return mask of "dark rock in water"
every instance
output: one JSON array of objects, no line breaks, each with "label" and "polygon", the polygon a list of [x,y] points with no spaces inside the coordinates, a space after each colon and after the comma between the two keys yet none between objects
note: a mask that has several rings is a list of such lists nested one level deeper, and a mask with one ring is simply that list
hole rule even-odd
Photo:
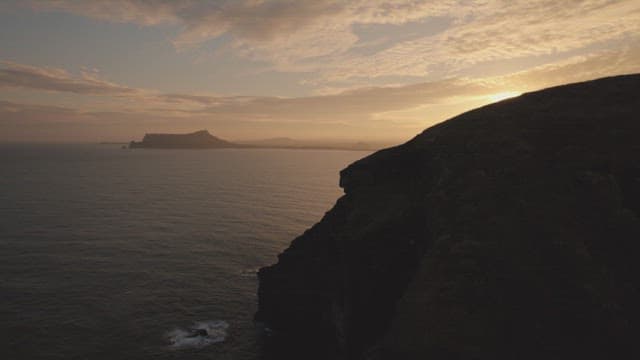
[{"label": "dark rock in water", "polygon": [[186,336],[189,338],[200,337],[204,337],[208,336],[208,334],[207,330],[203,329],[191,329],[189,335]]},{"label": "dark rock in water", "polygon": [[241,147],[241,145],[235,144],[218,138],[212,135],[206,130],[203,130],[192,133],[186,134],[146,134],[141,142],[137,142],[133,141],[129,144],[129,148],[213,148],[222,148]]},{"label": "dark rock in water", "polygon": [[557,87],[531,93],[473,110],[429,129],[403,145],[383,150],[352,164],[340,173],[345,194],[319,223],[294,240],[275,265],[259,270],[259,306],[256,318],[274,331],[267,348],[273,355],[305,358],[396,359],[564,359],[639,358],[637,343],[640,330],[640,75],[628,75]]}]

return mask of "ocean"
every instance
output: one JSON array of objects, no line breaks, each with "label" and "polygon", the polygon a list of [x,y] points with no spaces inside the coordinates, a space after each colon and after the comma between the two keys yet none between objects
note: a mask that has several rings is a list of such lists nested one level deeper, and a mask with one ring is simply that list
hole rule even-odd
[{"label": "ocean", "polygon": [[[185,150],[121,149],[119,145],[0,145],[0,359],[260,359],[260,333],[251,320],[256,309],[257,269],[277,261],[277,254],[287,247],[291,240],[318,221],[343,192],[338,186],[339,170],[370,153],[361,151],[248,149]],[[205,329],[209,335],[191,337],[194,329]]]}]

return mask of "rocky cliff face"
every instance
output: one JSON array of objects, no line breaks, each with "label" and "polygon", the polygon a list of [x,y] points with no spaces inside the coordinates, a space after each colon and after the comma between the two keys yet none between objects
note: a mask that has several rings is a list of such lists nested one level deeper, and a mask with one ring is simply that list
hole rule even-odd
[{"label": "rocky cliff face", "polygon": [[340,173],[345,194],[321,221],[299,237],[280,256],[277,264],[259,270],[259,308],[255,318],[274,330],[267,352],[280,357],[375,359],[508,359],[619,358],[639,355],[636,344],[640,327],[640,75],[628,75],[551,88],[473,110],[427,130],[404,145],[380,151],[353,164]]}]

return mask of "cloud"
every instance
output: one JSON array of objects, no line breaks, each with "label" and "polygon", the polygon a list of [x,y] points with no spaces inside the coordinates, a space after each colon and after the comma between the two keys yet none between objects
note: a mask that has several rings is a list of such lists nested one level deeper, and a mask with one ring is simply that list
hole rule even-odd
[{"label": "cloud", "polygon": [[634,42],[640,41],[640,3],[632,1],[612,1],[598,0],[566,1],[544,0],[535,2],[515,0],[511,1],[489,1],[468,12],[469,18],[459,18],[454,26],[439,34],[401,42],[370,56],[347,56],[326,66],[323,77],[328,81],[340,81],[358,77],[371,78],[392,75],[400,75],[421,77],[436,71],[450,76],[478,64],[554,54],[560,54],[596,46],[604,46],[615,41]]},{"label": "cloud", "polygon": [[[405,85],[358,88],[327,95],[290,98],[255,96],[228,96],[197,94],[163,94],[140,88],[125,94],[115,92],[115,104],[99,111],[90,107],[84,107],[73,99],[65,105],[51,106],[5,101],[0,101],[0,137],[29,138],[31,132],[40,132],[43,138],[64,138],[67,134],[65,129],[95,138],[96,134],[110,134],[111,138],[132,139],[150,131],[184,132],[207,127],[213,132],[230,138],[284,136],[302,137],[311,134],[327,137],[347,137],[407,139],[427,127],[466,110],[488,103],[493,94],[511,91],[524,92],[565,83],[580,81],[616,74],[640,72],[640,43],[616,50],[605,50],[592,54],[575,56],[562,61],[549,63],[506,75],[474,78],[456,78]],[[48,68],[44,70],[36,68],[32,72],[48,72],[50,77],[66,77],[66,71]],[[92,96],[105,96],[103,92],[94,92]]]},{"label": "cloud", "polygon": [[189,48],[226,35],[231,39],[227,45],[239,54],[258,60],[268,61],[281,68],[296,65],[309,59],[344,53],[353,47],[359,40],[351,27],[355,24],[402,24],[432,16],[437,16],[460,10],[459,5],[467,1],[457,0],[434,2],[414,0],[361,0],[347,1],[325,0],[304,1],[292,0],[214,0],[210,1],[132,0],[105,1],[101,0],[31,0],[26,3],[34,9],[44,11],[62,11],[107,21],[135,23],[148,26],[171,24],[180,26],[181,30],[174,36],[173,43],[179,48]]},{"label": "cloud", "polygon": [[635,46],[631,46],[616,50],[608,50],[586,55],[575,56],[562,61],[538,66],[526,70],[506,75],[477,80],[486,84],[491,83],[495,86],[501,86],[507,89],[518,89],[522,91],[527,91],[574,82],[584,81],[607,76],[640,72],[640,42]]},{"label": "cloud", "polygon": [[176,39],[180,43],[196,43],[208,40],[227,32],[247,41],[260,41],[271,40],[278,37],[290,37],[299,31],[309,34],[309,29],[344,28],[354,23],[398,24],[428,16],[441,14],[465,2],[460,0],[450,0],[431,3],[426,1],[412,0],[359,0],[347,1],[325,0],[304,1],[290,0],[212,0],[208,1],[190,0],[179,1],[165,0],[31,0],[27,2],[33,9],[63,11],[98,19],[116,22],[127,22],[149,25],[172,23],[183,25],[183,29]]},{"label": "cloud", "polygon": [[542,88],[618,74],[640,72],[640,41],[634,46],[629,46],[616,50],[605,50],[587,55],[575,56],[562,61],[545,64],[505,75],[471,78],[456,78],[405,85],[358,88],[326,95],[291,98],[263,97],[246,98],[243,102],[224,101],[195,111],[199,113],[207,113],[217,116],[232,116],[245,119],[276,119],[292,121],[345,121],[366,123],[380,114],[402,111],[412,112],[413,121],[419,120],[418,113],[425,118],[444,120],[430,114],[430,109],[446,106],[464,110],[465,103],[475,106],[489,102],[492,95],[503,92],[523,92],[537,90]]},{"label": "cloud", "polygon": [[3,124],[11,122],[25,122],[34,121],[40,123],[46,118],[48,122],[54,122],[63,120],[76,115],[78,112],[72,109],[58,106],[51,106],[28,104],[23,104],[0,100],[0,124]]},{"label": "cloud", "polygon": [[197,5],[198,1],[148,0],[20,0],[15,2],[29,6],[37,10],[50,11],[60,11],[67,12],[102,20],[126,23],[134,23],[151,26],[166,23],[176,23],[180,22],[180,14],[194,8]]},{"label": "cloud", "polygon": [[62,92],[68,92],[78,94],[107,95],[130,95],[137,94],[139,90],[117,84],[101,79],[96,72],[86,71],[82,71],[80,76],[74,76],[62,69],[38,67],[4,61],[2,61],[0,71],[0,88],[21,88]]},{"label": "cloud", "polygon": [[[453,75],[478,64],[499,60],[522,58],[584,50],[613,41],[633,41],[640,38],[640,2],[633,0],[539,0],[451,0],[437,1],[415,0],[358,0],[348,1],[326,0],[303,1],[295,0],[214,0],[210,1],[134,0],[32,0],[27,3],[36,10],[63,11],[106,21],[135,23],[148,26],[171,24],[181,27],[172,40],[178,48],[196,47],[205,42],[223,37],[225,46],[241,56],[269,63],[275,70],[314,73],[319,82],[355,81],[359,78],[373,78],[389,76],[405,76],[424,77],[432,73]],[[354,29],[360,25],[372,26],[389,25],[401,26],[413,22],[424,22],[426,27],[433,17],[444,17],[450,20],[449,28],[436,34],[429,33],[412,39],[391,39],[373,54],[363,55],[354,50],[371,40],[361,38]]]},{"label": "cloud", "polygon": [[169,112],[183,115],[208,114],[214,116],[227,116],[248,119],[276,119],[290,121],[300,121],[342,119],[367,119],[369,115],[382,112],[399,111],[436,104],[450,103],[466,98],[476,98],[507,91],[528,91],[560,84],[591,79],[614,74],[640,72],[640,42],[615,50],[605,50],[587,55],[578,55],[559,62],[552,62],[509,74],[489,77],[455,77],[443,80],[391,86],[359,87],[312,96],[296,97],[252,96],[234,96],[176,93],[161,93],[151,89],[131,88],[101,79],[93,72],[84,72],[77,78],[62,69],[37,67],[14,63],[4,62],[6,69],[0,69],[0,87],[19,87],[94,96],[112,96],[118,108],[137,112],[158,113]]},{"label": "cloud", "polygon": [[256,97],[243,102],[228,102],[196,110],[195,113],[231,117],[239,119],[272,120],[299,122],[355,122],[366,123],[374,113],[406,109],[424,105],[444,103],[463,94],[463,96],[477,96],[493,92],[492,84],[479,84],[465,79],[452,79],[443,81],[392,87],[375,87],[346,91],[335,95],[314,96],[294,98]]},{"label": "cloud", "polygon": [[[480,94],[490,92],[490,85],[478,84],[469,81],[457,79],[409,85],[357,88],[329,95],[289,98],[258,96],[231,96],[171,93],[165,94],[149,89],[133,88],[116,84],[100,78],[97,71],[82,71],[80,76],[74,76],[64,69],[32,66],[10,62],[1,62],[5,67],[0,69],[0,87],[9,88],[24,88],[34,90],[69,93],[86,96],[114,97],[116,102],[106,103],[120,111],[146,113],[150,116],[171,114],[180,117],[200,115],[231,117],[246,120],[259,120],[301,121],[320,120],[325,122],[350,120],[354,117],[368,118],[368,114],[384,111],[400,110],[426,104],[437,103],[460,94]],[[71,115],[58,111],[63,108],[51,108],[52,114]],[[37,108],[30,107],[21,109],[28,113]]]},{"label": "cloud", "polygon": [[202,95],[178,94],[164,94],[156,96],[157,99],[168,103],[179,104],[191,104],[208,105],[212,105],[216,104],[220,102],[218,97]]},{"label": "cloud", "polygon": [[79,75],[74,75],[63,69],[51,67],[41,67],[0,60],[0,89],[14,89],[43,90],[49,92],[69,93],[86,96],[113,97],[117,99],[137,103],[139,109],[162,106],[176,109],[191,108],[195,106],[210,106],[218,104],[241,101],[248,97],[229,97],[198,94],[185,94],[173,93],[163,94],[151,89],[135,88],[114,83],[101,77],[98,69],[82,69]]},{"label": "cloud", "polygon": [[[122,106],[131,103],[126,96],[119,97],[122,103],[102,112],[83,107],[78,103],[56,106],[0,101],[0,125],[6,138],[29,138],[39,134],[44,138],[68,139],[72,135],[80,139],[86,134],[98,134],[131,138],[149,131],[188,131],[200,128],[208,128],[216,133],[220,132],[237,137],[284,136],[308,136],[312,134],[327,137],[363,137],[403,139],[420,130],[422,122],[411,119],[402,119],[394,124],[390,122],[376,120],[375,113],[407,109],[432,104],[445,104],[463,94],[467,96],[478,96],[492,91],[493,84],[477,84],[461,78],[443,81],[391,87],[377,87],[356,89],[332,95],[294,98],[195,95],[189,94],[150,94],[141,90],[142,95],[132,94],[136,107]],[[410,122],[410,127],[397,126]],[[384,127],[392,124],[392,128]]]}]

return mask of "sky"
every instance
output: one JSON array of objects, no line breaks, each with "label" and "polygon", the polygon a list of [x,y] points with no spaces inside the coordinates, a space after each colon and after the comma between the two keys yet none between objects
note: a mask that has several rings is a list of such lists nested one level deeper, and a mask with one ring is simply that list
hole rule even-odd
[{"label": "sky", "polygon": [[229,141],[284,137],[306,140],[331,140],[403,142],[432,125],[473,108],[528,91],[607,76],[640,72],[640,0],[581,0],[209,0],[1,0],[0,5],[0,142],[65,142],[130,141],[150,132],[188,132],[204,129]]}]

